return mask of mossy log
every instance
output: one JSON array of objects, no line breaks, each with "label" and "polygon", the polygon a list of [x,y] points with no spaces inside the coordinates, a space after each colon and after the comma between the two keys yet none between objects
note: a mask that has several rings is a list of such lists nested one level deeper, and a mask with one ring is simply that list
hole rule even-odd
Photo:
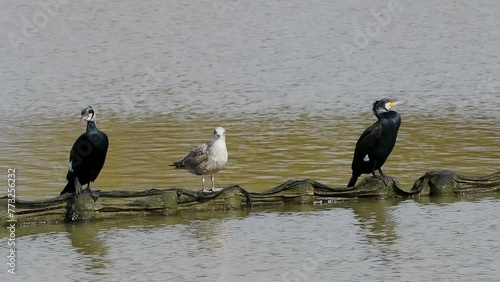
[{"label": "mossy log", "polygon": [[163,215],[171,215],[184,211],[231,210],[246,208],[253,206],[280,205],[287,205],[329,203],[356,198],[368,198],[379,199],[400,198],[494,192],[500,192],[500,171],[490,175],[479,177],[470,177],[460,176],[449,170],[428,172],[415,181],[412,189],[408,191],[401,189],[397,180],[391,179],[385,182],[378,178],[369,177],[358,183],[355,187],[345,188],[332,188],[324,184],[311,180],[290,180],[276,187],[261,193],[248,192],[244,189],[238,186],[227,187],[218,192],[208,193],[180,188],[160,189],[153,189],[142,191],[100,191],[100,196],[96,202],[89,194],[70,195],[66,194],[52,199],[36,201],[27,201],[18,199],[10,206],[15,212],[8,211],[8,204],[9,198],[5,196],[1,198],[0,216],[2,225],[12,222],[19,224],[35,224],[53,222],[83,221],[122,217],[127,215],[138,216]]},{"label": "mossy log", "polygon": [[440,171],[432,171],[427,173],[423,176],[416,180],[409,194],[416,194],[422,196],[442,195],[465,194],[481,193],[500,192],[500,171],[489,175],[479,177],[461,176],[456,174],[452,171],[448,170],[442,170]]}]

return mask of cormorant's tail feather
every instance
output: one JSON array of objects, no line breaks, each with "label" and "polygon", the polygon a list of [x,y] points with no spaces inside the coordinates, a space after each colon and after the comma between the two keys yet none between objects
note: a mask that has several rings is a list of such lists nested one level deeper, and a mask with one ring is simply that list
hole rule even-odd
[{"label": "cormorant's tail feather", "polygon": [[351,178],[350,179],[349,183],[348,183],[347,187],[354,187],[359,176],[353,173]]},{"label": "cormorant's tail feather", "polygon": [[74,181],[68,181],[68,182],[64,188],[61,192],[60,195],[64,194],[65,193],[74,193],[75,191]]}]

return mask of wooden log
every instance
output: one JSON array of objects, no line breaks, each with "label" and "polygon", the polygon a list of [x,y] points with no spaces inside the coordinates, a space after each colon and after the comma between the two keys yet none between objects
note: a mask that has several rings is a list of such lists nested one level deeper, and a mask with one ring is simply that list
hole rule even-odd
[{"label": "wooden log", "polygon": [[222,189],[221,191],[210,193],[184,189],[177,189],[178,197],[178,208],[180,211],[185,210],[201,211],[206,210],[229,210],[240,209],[248,204],[246,199],[248,194],[245,190],[238,186],[233,186]]},{"label": "wooden log", "polygon": [[321,203],[332,203],[360,198],[386,199],[460,194],[500,192],[500,172],[480,177],[470,177],[460,176],[449,170],[430,171],[415,181],[412,189],[408,191],[401,188],[396,179],[389,179],[386,183],[378,178],[368,177],[361,181],[354,187],[333,188],[310,179],[300,180],[289,180],[269,190],[259,193],[250,193],[238,186],[227,187],[217,192],[209,193],[181,188],[159,189],[152,189],[141,191],[100,191],[100,196],[96,202],[89,194],[72,195],[66,194],[52,199],[35,201],[15,200],[15,212],[11,219],[7,206],[8,196],[0,197],[0,223],[5,226],[8,220],[13,220],[19,224],[55,223],[59,222],[95,220],[117,218],[128,216],[171,215],[186,211],[237,210],[253,206],[284,205],[311,205]]},{"label": "wooden log", "polygon": [[249,193],[252,205],[253,206],[280,205],[286,205],[290,204],[294,205],[299,204],[314,204],[314,187],[310,184],[314,181],[308,180],[290,180],[267,191],[260,193]]},{"label": "wooden log", "polygon": [[443,195],[466,194],[500,192],[500,171],[490,175],[478,177],[462,176],[456,174],[452,171],[448,170],[443,170],[439,171],[434,171],[428,172],[423,176],[416,180],[410,192],[413,195],[424,196]]},{"label": "wooden log", "polygon": [[69,200],[72,196],[70,195],[63,195],[51,199],[32,201],[28,201],[16,198],[13,204],[15,213],[9,214],[8,206],[9,200],[7,196],[1,197],[0,200],[0,212],[1,224],[5,225],[8,220],[18,221],[22,218],[21,222],[37,223],[54,222],[64,222],[68,208]]},{"label": "wooden log", "polygon": [[100,198],[95,202],[90,195],[83,193],[71,198],[69,202],[70,206],[66,215],[66,221],[85,220],[92,220],[110,218],[115,218],[120,216],[131,215],[145,216],[157,214],[160,215],[170,215],[177,212],[177,191],[172,189],[161,190],[157,189],[152,189],[138,192],[128,191],[114,191],[100,192]]}]

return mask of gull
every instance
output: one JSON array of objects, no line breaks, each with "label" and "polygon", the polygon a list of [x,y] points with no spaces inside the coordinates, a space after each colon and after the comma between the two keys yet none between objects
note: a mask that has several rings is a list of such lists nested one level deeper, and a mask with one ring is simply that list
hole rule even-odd
[{"label": "gull", "polygon": [[[215,188],[214,174],[223,168],[226,164],[228,160],[228,154],[225,141],[225,129],[221,127],[218,127],[214,129],[211,141],[196,146],[192,149],[189,152],[183,159],[172,164],[176,169],[184,168],[193,174],[202,176],[202,184],[203,192],[207,192],[221,190]],[[211,174],[212,190],[206,190],[205,185],[205,175]]]}]

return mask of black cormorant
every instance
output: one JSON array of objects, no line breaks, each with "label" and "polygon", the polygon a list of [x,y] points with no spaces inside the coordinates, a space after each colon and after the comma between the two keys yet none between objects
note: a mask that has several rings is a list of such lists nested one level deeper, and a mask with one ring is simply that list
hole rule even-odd
[{"label": "black cormorant", "polygon": [[109,143],[107,135],[103,132],[97,129],[95,122],[95,114],[94,109],[90,106],[89,106],[81,111],[81,119],[87,120],[86,132],[81,135],[75,142],[71,150],[69,160],[69,166],[66,178],[68,182],[60,194],[69,193],[74,193],[78,194],[82,193],[82,185],[88,184],[86,189],[88,189],[95,201],[99,195],[90,189],[90,183],[96,180],[104,164]]},{"label": "black cormorant", "polygon": [[378,170],[383,181],[387,185],[385,180],[386,176],[382,171],[381,168],[390,154],[396,142],[398,132],[401,122],[401,117],[397,112],[390,109],[403,101],[395,101],[391,99],[382,99],[377,101],[373,105],[373,112],[378,120],[361,134],[356,144],[352,165],[352,176],[347,187],[353,187],[361,174],[372,173],[375,178],[375,170]]}]

